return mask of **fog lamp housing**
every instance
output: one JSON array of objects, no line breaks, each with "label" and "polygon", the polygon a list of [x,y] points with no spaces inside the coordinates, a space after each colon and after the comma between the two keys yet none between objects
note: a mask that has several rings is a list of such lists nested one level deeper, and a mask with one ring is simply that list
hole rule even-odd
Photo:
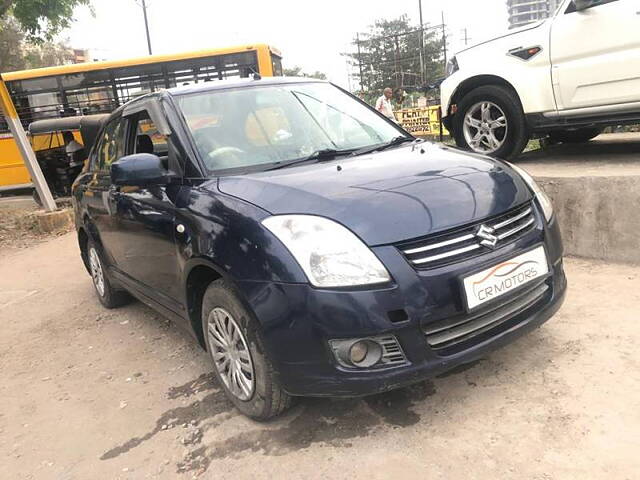
[{"label": "fog lamp housing", "polygon": [[346,368],[353,369],[364,369],[381,368],[400,365],[408,363],[403,351],[395,336],[391,335],[363,338],[341,339],[335,339],[329,340],[329,345],[339,365]]}]

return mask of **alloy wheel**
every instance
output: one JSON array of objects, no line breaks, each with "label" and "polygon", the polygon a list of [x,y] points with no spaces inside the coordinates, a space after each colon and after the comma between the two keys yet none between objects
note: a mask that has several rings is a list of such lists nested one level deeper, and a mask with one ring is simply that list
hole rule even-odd
[{"label": "alloy wheel", "polygon": [[464,117],[463,132],[466,141],[473,151],[484,154],[490,154],[495,152],[502,147],[506,140],[508,132],[508,124],[506,116],[501,108],[493,102],[485,101],[474,104],[467,112]]},{"label": "alloy wheel", "polygon": [[89,261],[91,274],[94,285],[100,296],[104,296],[105,292],[105,287],[104,276],[102,266],[98,255],[96,250],[92,247],[89,252]]},{"label": "alloy wheel", "polygon": [[207,321],[207,332],[211,354],[216,368],[225,385],[234,396],[243,401],[251,399],[255,389],[255,375],[252,358],[245,338],[239,326],[231,314],[223,308],[217,307],[210,312]]}]

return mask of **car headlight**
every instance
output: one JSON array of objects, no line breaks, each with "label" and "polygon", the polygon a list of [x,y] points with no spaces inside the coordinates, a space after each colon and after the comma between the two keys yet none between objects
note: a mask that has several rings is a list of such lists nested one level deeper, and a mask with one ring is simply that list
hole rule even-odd
[{"label": "car headlight", "polygon": [[456,57],[454,56],[447,62],[446,71],[446,77],[448,77],[459,70],[459,67],[458,62]]},{"label": "car headlight", "polygon": [[322,217],[306,215],[277,215],[263,220],[262,224],[276,236],[288,249],[304,271],[312,285],[319,287],[345,287],[385,283],[390,281],[389,273],[380,261],[366,245],[348,229],[333,221]]},{"label": "car headlight", "polygon": [[553,206],[551,200],[530,175],[522,169],[513,164],[509,163],[509,164],[523,179],[527,183],[534,193],[543,211],[545,217],[548,223],[550,221],[553,215]]}]

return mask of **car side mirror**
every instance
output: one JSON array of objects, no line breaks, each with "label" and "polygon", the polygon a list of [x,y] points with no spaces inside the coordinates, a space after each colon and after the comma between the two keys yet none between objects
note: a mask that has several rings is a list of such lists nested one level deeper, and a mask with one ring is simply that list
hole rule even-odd
[{"label": "car side mirror", "polygon": [[155,155],[147,153],[139,153],[123,157],[111,164],[111,180],[114,185],[123,186],[140,186],[163,185],[168,184],[172,176],[169,171],[164,166],[161,159]]},{"label": "car side mirror", "polygon": [[576,11],[582,11],[587,9],[593,6],[594,2],[593,0],[573,0],[573,3]]}]

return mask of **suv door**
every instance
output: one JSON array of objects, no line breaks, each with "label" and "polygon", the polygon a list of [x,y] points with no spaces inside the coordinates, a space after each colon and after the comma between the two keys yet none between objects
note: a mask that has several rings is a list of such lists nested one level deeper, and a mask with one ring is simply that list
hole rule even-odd
[{"label": "suv door", "polygon": [[558,111],[610,105],[617,105],[614,109],[622,111],[635,108],[628,103],[640,101],[640,8],[640,4],[635,0],[592,0],[592,5],[585,10],[576,11],[573,2],[569,3],[567,9],[558,13],[552,24],[551,35],[551,56],[553,85]]},{"label": "suv door", "polygon": [[[177,253],[175,243],[175,216],[176,202],[181,189],[180,181],[166,185],[141,186],[129,185],[114,186],[115,207],[113,211],[114,219],[114,242],[119,246],[116,264],[123,281],[143,295],[150,298],[177,313],[181,310],[181,304],[177,299],[181,298]],[[159,156],[168,168],[169,158],[168,138],[156,128],[156,123],[152,118],[155,114],[145,109],[136,109],[134,113],[126,117],[128,121],[125,154],[148,153]]]}]

